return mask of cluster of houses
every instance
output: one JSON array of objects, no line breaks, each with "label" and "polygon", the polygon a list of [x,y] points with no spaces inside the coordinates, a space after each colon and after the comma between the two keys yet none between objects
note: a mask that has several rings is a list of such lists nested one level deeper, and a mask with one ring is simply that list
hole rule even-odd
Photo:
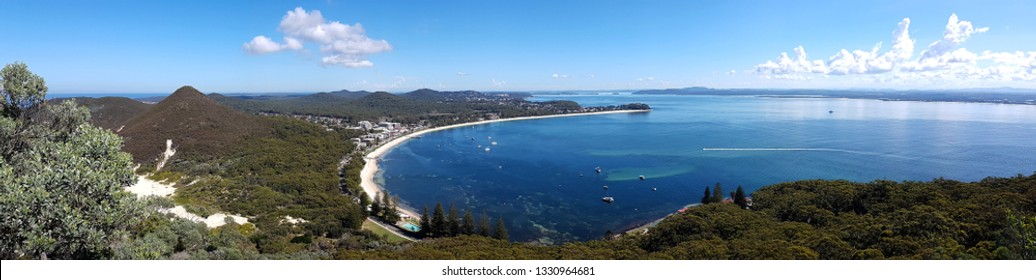
[{"label": "cluster of houses", "polygon": [[335,128],[350,128],[347,126],[348,122],[344,118],[323,116],[304,114],[291,114],[268,112],[260,112],[259,115],[266,116],[286,116],[294,118],[321,125],[328,131],[331,131]]},{"label": "cluster of houses", "polygon": [[421,125],[406,125],[395,122],[381,122],[375,123],[368,121],[359,121],[355,127],[348,127],[354,129],[358,129],[369,132],[359,137],[350,139],[356,146],[357,150],[372,148],[381,143],[423,128]]}]

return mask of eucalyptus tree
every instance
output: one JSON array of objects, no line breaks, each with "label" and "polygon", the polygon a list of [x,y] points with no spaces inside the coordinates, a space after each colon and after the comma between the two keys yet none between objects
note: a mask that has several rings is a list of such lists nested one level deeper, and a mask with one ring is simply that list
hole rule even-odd
[{"label": "eucalyptus tree", "polygon": [[131,155],[121,151],[123,139],[112,132],[89,124],[90,112],[69,99],[57,104],[47,104],[45,100],[47,89],[44,79],[30,71],[24,63],[16,62],[5,66],[0,72],[2,80],[2,111],[0,115],[0,223],[0,257],[7,259],[31,258],[46,259],[90,259],[111,257],[113,244],[126,238],[129,228],[137,223],[144,212],[144,205],[123,189],[136,181],[131,166]]}]

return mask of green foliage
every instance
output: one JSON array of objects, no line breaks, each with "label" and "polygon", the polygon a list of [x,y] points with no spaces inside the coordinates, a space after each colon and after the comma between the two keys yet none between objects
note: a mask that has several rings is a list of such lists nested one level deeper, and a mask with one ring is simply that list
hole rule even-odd
[{"label": "green foliage", "polygon": [[12,119],[21,119],[24,113],[36,106],[43,103],[46,93],[48,89],[43,78],[31,72],[26,64],[21,62],[14,63],[5,65],[0,71],[0,81],[3,85],[0,89],[0,116],[6,117]]},{"label": "green foliage", "polygon": [[475,228],[476,227],[473,215],[470,209],[466,209],[461,227],[461,234],[466,235],[471,235],[476,233]]},{"label": "green foliage", "polygon": [[117,259],[255,259],[260,257],[254,243],[248,238],[256,229],[249,224],[239,225],[232,222],[217,228],[209,229],[202,224],[172,217],[168,214],[157,214],[153,213],[131,231],[135,234],[113,243],[114,253],[112,258]]},{"label": "green foliage", "polygon": [[734,194],[732,197],[733,202],[737,205],[743,209],[747,209],[748,207],[748,203],[747,198],[742,187],[742,186],[739,185]]},{"label": "green foliage", "polygon": [[106,258],[112,254],[111,244],[126,232],[143,212],[143,205],[122,189],[136,181],[130,167],[130,156],[121,151],[122,139],[109,131],[86,124],[90,113],[69,100],[54,106],[43,106],[46,87],[43,79],[28,71],[24,64],[16,63],[4,67],[0,74],[3,78],[4,111],[0,119],[0,151],[0,216],[0,258],[81,259]]},{"label": "green foliage", "polygon": [[196,163],[225,158],[237,152],[240,146],[253,144],[249,140],[268,137],[271,131],[261,118],[233,110],[217,103],[190,86],[183,86],[157,104],[126,122],[124,127],[119,133],[127,139],[124,150],[132,154],[136,163],[145,163],[156,162],[166,149],[167,140],[172,140],[176,154],[171,160],[188,166]]},{"label": "green foliage", "polygon": [[1025,259],[1036,259],[1036,216],[1022,217],[1020,218],[1010,211],[1008,213],[1008,220],[1010,228],[1010,236],[1024,249],[1022,254]]},{"label": "green foliage", "polygon": [[448,213],[446,217],[448,226],[449,236],[456,236],[461,234],[460,217],[456,208],[455,204],[451,203],[449,207]]},{"label": "green foliage", "polygon": [[[868,183],[817,180],[783,183],[764,187],[753,194],[753,206],[750,211],[733,204],[710,203],[670,216],[642,235],[630,235],[612,239],[570,243],[554,246],[509,243],[473,236],[442,238],[420,242],[403,247],[385,248],[349,255],[353,258],[382,259],[758,259],[1031,259],[1035,224],[1032,201],[1023,196],[1036,186],[1036,174],[1009,178],[989,178],[971,184],[939,179],[928,182],[906,182],[876,181]],[[485,214],[482,223],[489,224]]]},{"label": "green foliage", "polygon": [[496,223],[495,229],[493,232],[493,238],[494,238],[506,241],[509,240],[509,237],[506,226],[502,217],[499,217]]},{"label": "green foliage", "polygon": [[[266,118],[265,122],[270,125],[272,132],[270,137],[244,140],[243,145],[227,160],[233,163],[214,176],[208,176],[188,186],[180,186],[175,199],[180,203],[255,217],[254,221],[260,229],[288,233],[294,230],[282,229],[281,219],[288,215],[308,220],[303,224],[308,235],[336,237],[349,230],[359,229],[364,217],[359,205],[353,201],[338,188],[337,168],[340,157],[353,147],[342,135],[326,131],[319,126],[301,121],[287,118]],[[174,172],[185,167],[174,165],[170,167]]]},{"label": "green foliage", "polygon": [[[368,93],[352,92],[347,94],[323,93],[293,97],[266,97],[252,98],[230,97],[212,93],[209,97],[229,107],[244,111],[255,113],[299,114],[340,118],[350,123],[366,120],[371,121],[382,120],[416,124],[423,123],[438,126],[475,121],[494,116],[502,118],[543,115],[579,112],[584,108],[572,101],[527,102],[514,95],[503,96],[472,91],[452,92],[441,92],[425,89],[399,95],[383,92]],[[649,109],[647,104],[634,104],[596,108],[604,110],[631,109]]]},{"label": "green foliage", "polygon": [[[96,126],[116,131],[123,127],[129,120],[136,116],[141,114],[153,106],[151,105],[134,99],[123,97],[104,97],[98,98],[78,97],[74,100],[80,105],[89,109],[91,116],[90,123]],[[61,102],[63,99],[53,99],[47,102]]]},{"label": "green foliage", "polygon": [[449,223],[446,218],[441,203],[437,203],[434,209],[430,225],[431,227],[431,236],[436,237],[440,237],[449,236]]},{"label": "green foliage", "polygon": [[704,195],[701,200],[701,204],[708,204],[712,202],[713,200],[710,190],[707,186],[704,191]]},{"label": "green foliage", "polygon": [[485,211],[484,210],[481,216],[478,228],[478,235],[485,237],[489,237],[490,236],[490,232],[489,217]]},{"label": "green foliage", "polygon": [[712,197],[711,202],[714,203],[718,203],[722,202],[723,198],[723,193],[721,183],[717,182],[712,193]]},{"label": "green foliage", "polygon": [[424,206],[421,217],[420,218],[420,224],[421,230],[420,234],[423,236],[429,236],[432,229],[431,218],[429,215],[429,211],[427,206]]}]

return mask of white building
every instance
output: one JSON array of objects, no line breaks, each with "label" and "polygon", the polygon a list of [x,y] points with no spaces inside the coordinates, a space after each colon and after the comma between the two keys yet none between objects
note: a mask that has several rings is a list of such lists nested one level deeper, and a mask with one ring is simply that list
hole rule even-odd
[{"label": "white building", "polygon": [[373,128],[373,124],[369,121],[362,121],[358,122],[358,127],[368,130],[372,128]]}]

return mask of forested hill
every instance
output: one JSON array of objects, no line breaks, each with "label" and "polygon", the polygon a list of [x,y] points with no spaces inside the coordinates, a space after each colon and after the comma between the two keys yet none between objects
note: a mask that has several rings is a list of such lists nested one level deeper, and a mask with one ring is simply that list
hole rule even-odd
[{"label": "forested hill", "polygon": [[568,101],[530,102],[523,99],[528,94],[516,93],[485,93],[474,91],[437,91],[429,89],[422,89],[403,94],[393,94],[385,92],[376,92],[372,93],[343,91],[284,97],[248,97],[211,94],[210,98],[229,107],[253,113],[292,114],[312,115],[341,118],[350,123],[361,121],[390,121],[406,123],[428,122],[433,125],[444,125],[496,117],[500,118],[580,112],[583,108],[576,103]]},{"label": "forested hill", "polygon": [[[90,111],[91,117],[90,122],[94,125],[115,131],[120,129],[127,121],[151,108],[152,105],[134,99],[122,97],[103,97],[99,98],[81,97],[73,98],[79,105],[84,106]],[[52,104],[58,104],[66,98],[60,98],[49,101]]]},{"label": "forested hill", "polygon": [[257,117],[233,110],[210,99],[192,87],[185,86],[178,89],[171,95],[152,107],[129,120],[119,134],[125,138],[125,150],[133,155],[135,162],[140,163],[154,161],[166,148],[166,140],[171,138],[181,157],[204,157],[225,155],[231,147],[247,138],[258,137],[269,133],[268,129],[263,125]]},{"label": "forested hill", "polygon": [[1007,178],[989,178],[971,183],[940,179],[927,182],[899,182],[879,180],[867,183],[820,180],[789,182],[764,187],[754,193],[752,209],[743,209],[733,204],[706,204],[669,217],[643,235],[631,235],[613,239],[546,246],[503,242],[479,237],[448,238],[417,243],[402,249],[382,249],[371,251],[338,250],[338,258],[393,259],[1032,259],[1036,258],[1036,173]]}]

